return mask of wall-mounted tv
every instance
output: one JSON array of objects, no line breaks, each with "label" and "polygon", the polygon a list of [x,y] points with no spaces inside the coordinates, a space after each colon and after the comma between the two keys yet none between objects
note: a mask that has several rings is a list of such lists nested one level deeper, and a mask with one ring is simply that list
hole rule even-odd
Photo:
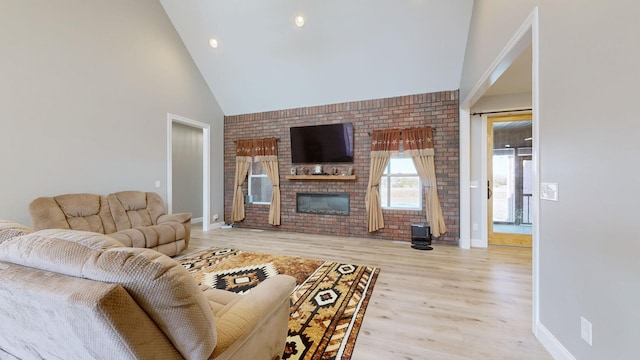
[{"label": "wall-mounted tv", "polygon": [[292,164],[310,163],[344,163],[353,162],[353,127],[352,123],[335,124],[295,127],[290,128],[291,148]]}]

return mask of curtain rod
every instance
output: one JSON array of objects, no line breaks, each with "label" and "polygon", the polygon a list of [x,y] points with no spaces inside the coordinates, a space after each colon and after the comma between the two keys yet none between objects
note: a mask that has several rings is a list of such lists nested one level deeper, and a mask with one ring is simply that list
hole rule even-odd
[{"label": "curtain rod", "polygon": [[[280,140],[280,138],[275,138],[275,139],[278,143]],[[237,140],[233,140],[234,145],[236,142],[237,144]],[[268,139],[267,137],[266,139]]]},{"label": "curtain rod", "polygon": [[479,112],[470,114],[473,116],[476,115],[492,114],[503,113],[509,113],[525,111],[532,111],[531,107],[527,109],[523,109],[509,110],[498,111],[486,112]]},{"label": "curtain rod", "polygon": [[[433,133],[437,132],[436,131],[436,128],[435,127],[431,127]],[[367,133],[370,137],[372,134],[372,132],[367,132]],[[399,129],[402,130],[408,130],[406,129]]]}]

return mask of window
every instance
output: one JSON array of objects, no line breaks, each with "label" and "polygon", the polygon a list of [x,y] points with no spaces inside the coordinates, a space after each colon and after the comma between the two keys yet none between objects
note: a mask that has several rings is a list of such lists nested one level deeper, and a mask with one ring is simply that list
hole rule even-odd
[{"label": "window", "polygon": [[248,191],[250,197],[248,203],[259,204],[271,204],[272,188],[272,184],[264,170],[261,161],[252,161],[249,172]]},{"label": "window", "polygon": [[379,188],[382,208],[391,209],[414,210],[422,210],[422,188],[419,176],[412,159],[399,156],[392,156],[381,179]]},{"label": "window", "polygon": [[493,170],[492,192],[493,216],[493,222],[502,222],[513,223],[515,220],[515,197],[516,181],[515,153],[516,149],[512,148],[499,148],[493,150],[493,156],[492,160]]}]

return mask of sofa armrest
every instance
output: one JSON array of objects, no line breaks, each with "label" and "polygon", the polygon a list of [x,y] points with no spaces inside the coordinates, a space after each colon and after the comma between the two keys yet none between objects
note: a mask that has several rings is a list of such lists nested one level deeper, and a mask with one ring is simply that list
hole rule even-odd
[{"label": "sofa armrest", "polygon": [[[218,342],[214,351],[214,357],[228,350],[235,351],[257,331],[261,328],[262,323],[270,321],[280,322],[283,326],[280,332],[259,334],[262,337],[275,338],[275,342],[283,342],[286,336],[288,319],[289,315],[287,311],[283,313],[279,311],[283,305],[289,308],[290,296],[296,285],[295,279],[287,275],[277,275],[264,281],[246,294],[239,296],[215,313],[216,328]],[[211,300],[215,302],[215,293],[208,293],[206,290],[205,295]],[[273,314],[283,315],[284,319],[272,319]]]},{"label": "sofa armrest", "polygon": [[[184,225],[185,234],[184,239],[184,248],[186,249],[189,244],[191,228],[191,221],[192,213],[185,213],[165,214],[158,217],[157,222],[158,225],[162,224],[171,223],[179,223]],[[178,252],[182,250],[181,248]]]},{"label": "sofa armrest", "polygon": [[31,221],[34,230],[48,229],[50,228],[67,229],[71,228],[67,221],[65,214],[55,201],[53,197],[41,197],[34,200],[30,203],[28,208],[30,213]]},{"label": "sofa armrest", "polygon": [[191,220],[192,214],[190,213],[178,213],[174,214],[168,214],[162,215],[157,219],[157,223],[159,224],[169,222],[174,222],[185,223]]}]

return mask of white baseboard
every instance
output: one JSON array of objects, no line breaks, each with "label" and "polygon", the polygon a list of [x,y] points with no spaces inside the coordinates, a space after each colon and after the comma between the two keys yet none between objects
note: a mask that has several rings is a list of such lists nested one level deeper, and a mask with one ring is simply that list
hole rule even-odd
[{"label": "white baseboard", "polygon": [[577,360],[555,337],[545,326],[538,322],[536,325],[536,336],[541,343],[550,354],[555,360]]},{"label": "white baseboard", "polygon": [[191,221],[192,224],[196,224],[201,223],[203,222],[203,218],[201,217],[197,218],[192,218]]},{"label": "white baseboard", "polygon": [[211,230],[215,229],[219,229],[222,228],[223,224],[224,225],[226,224],[223,222],[216,222],[214,223],[210,223],[209,228]]},{"label": "white baseboard", "polygon": [[487,243],[480,239],[471,239],[471,247],[474,248],[486,248],[488,247]]}]

